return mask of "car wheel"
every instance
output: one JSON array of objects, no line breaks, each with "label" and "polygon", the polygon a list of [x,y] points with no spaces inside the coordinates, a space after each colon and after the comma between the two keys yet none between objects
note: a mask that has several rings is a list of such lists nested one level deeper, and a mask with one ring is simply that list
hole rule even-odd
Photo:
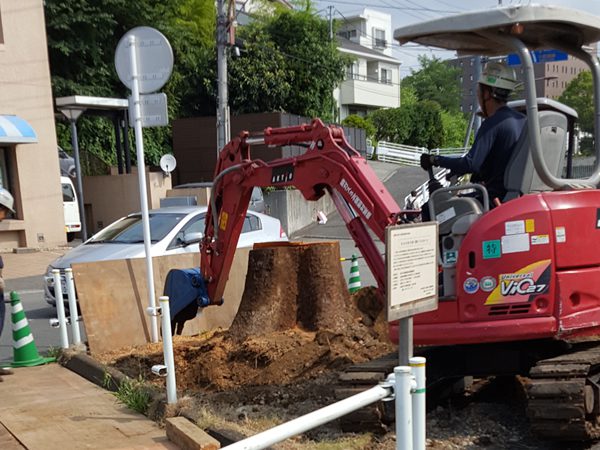
[{"label": "car wheel", "polygon": [[73,232],[68,232],[67,235],[67,240],[68,242],[72,242],[75,238],[75,233]]}]

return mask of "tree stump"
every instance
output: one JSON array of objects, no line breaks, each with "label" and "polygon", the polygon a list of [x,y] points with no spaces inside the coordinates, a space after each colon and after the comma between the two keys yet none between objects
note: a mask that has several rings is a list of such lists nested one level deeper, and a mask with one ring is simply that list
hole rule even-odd
[{"label": "tree stump", "polygon": [[341,331],[353,318],[349,294],[341,268],[339,242],[319,242],[317,243],[295,243],[283,246],[255,248],[250,253],[244,293],[236,316],[228,332],[228,336],[236,340],[243,340],[251,336],[257,336],[298,327],[310,331],[325,329]]}]

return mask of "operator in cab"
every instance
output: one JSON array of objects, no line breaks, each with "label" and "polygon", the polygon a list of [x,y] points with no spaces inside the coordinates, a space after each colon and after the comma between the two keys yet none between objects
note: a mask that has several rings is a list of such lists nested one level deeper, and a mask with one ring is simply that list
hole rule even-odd
[{"label": "operator in cab", "polygon": [[[461,157],[449,157],[426,154],[422,154],[420,164],[424,170],[428,170],[433,166],[438,166],[452,170],[452,174],[460,176],[468,173],[472,173],[471,182],[483,184],[488,192],[491,208],[496,204],[495,199],[502,200],[506,194],[504,183],[505,170],[526,122],[525,116],[507,106],[508,97],[517,85],[516,75],[514,70],[501,63],[491,62],[486,64],[478,81],[477,95],[481,113],[485,119],[482,124],[475,138],[473,145],[467,154]],[[434,183],[430,188],[430,192],[440,187]]]}]

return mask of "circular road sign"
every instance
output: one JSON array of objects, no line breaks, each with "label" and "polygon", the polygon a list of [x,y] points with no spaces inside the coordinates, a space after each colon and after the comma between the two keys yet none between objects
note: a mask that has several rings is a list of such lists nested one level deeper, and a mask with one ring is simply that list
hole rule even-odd
[{"label": "circular road sign", "polygon": [[163,171],[167,173],[171,172],[175,169],[176,165],[176,161],[175,157],[171,154],[166,154],[161,157],[160,162],[160,166]]},{"label": "circular road sign", "polygon": [[115,65],[118,76],[122,83],[132,90],[132,73],[130,49],[130,37],[134,36],[135,42],[139,93],[144,94],[155,92],[162,88],[171,75],[173,66],[173,53],[169,42],[164,35],[154,28],[142,26],[131,29],[120,39],[115,52]]}]

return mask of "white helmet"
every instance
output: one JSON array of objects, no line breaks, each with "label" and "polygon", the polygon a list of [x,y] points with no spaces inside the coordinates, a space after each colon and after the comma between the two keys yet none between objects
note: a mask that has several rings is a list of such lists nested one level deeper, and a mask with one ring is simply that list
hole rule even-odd
[{"label": "white helmet", "polygon": [[0,187],[0,206],[2,206],[14,213],[15,212],[13,208],[14,204],[14,199],[10,192],[6,189],[2,187]]},{"label": "white helmet", "polygon": [[518,83],[517,82],[515,71],[504,64],[496,62],[490,62],[485,65],[480,76],[478,83],[495,88],[502,89],[510,91],[514,90]]}]

